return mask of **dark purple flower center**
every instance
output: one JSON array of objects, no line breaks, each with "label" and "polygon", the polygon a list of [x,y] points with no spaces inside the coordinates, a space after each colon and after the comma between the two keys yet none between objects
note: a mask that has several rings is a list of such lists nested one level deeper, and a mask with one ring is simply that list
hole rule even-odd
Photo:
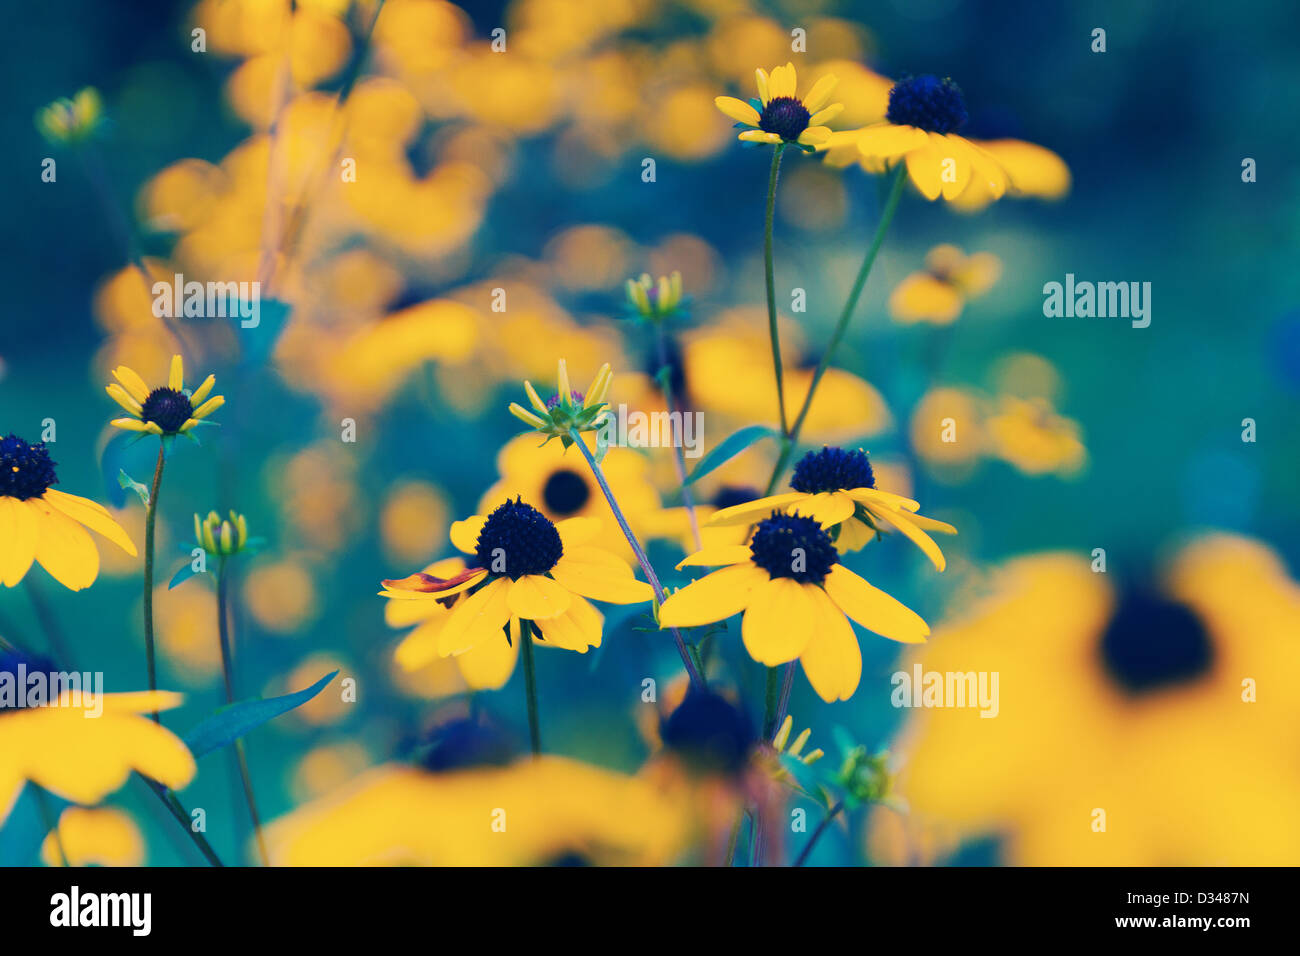
[{"label": "dark purple flower center", "polygon": [[25,500],[42,496],[49,487],[58,481],[54,465],[44,443],[31,444],[11,434],[0,440],[0,496]]},{"label": "dark purple flower center", "polygon": [[785,142],[794,142],[808,128],[811,114],[800,100],[792,97],[783,96],[770,99],[760,114],[759,126],[763,131],[779,135]]},{"label": "dark purple flower center", "polygon": [[163,387],[152,391],[143,403],[141,417],[144,421],[156,423],[165,433],[176,433],[192,417],[193,408],[189,398],[183,392],[169,388]]}]

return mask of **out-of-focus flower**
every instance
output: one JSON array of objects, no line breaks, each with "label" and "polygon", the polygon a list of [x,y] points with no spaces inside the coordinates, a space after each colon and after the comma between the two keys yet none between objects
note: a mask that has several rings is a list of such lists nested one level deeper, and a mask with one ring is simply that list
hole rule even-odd
[{"label": "out-of-focus flower", "polygon": [[760,99],[748,103],[733,97],[720,96],[715,99],[716,108],[747,129],[737,137],[743,142],[761,144],[794,143],[806,151],[812,152],[816,144],[825,142],[830,136],[830,129],[823,125],[836,117],[844,109],[842,104],[827,104],[838,80],[832,75],[824,75],[801,100],[797,95],[797,78],[793,63],[773,69],[770,76],[760,68],[754,72]]},{"label": "out-of-focus flower", "polygon": [[944,244],[932,248],[927,255],[924,270],[908,275],[892,292],[888,304],[891,318],[902,324],[927,323],[949,325],[959,317],[967,301],[985,294],[997,280],[1001,272],[1001,262],[993,253],[983,252],[967,256],[956,246]]},{"label": "out-of-focus flower", "polygon": [[[288,692],[291,688],[307,686],[323,674],[339,671],[346,682],[352,669],[348,662],[332,653],[324,652],[312,654],[302,660],[280,681],[275,682],[272,693],[279,694]],[[343,721],[353,710],[354,701],[343,693],[320,693],[292,711],[295,719],[313,727],[333,725]]]},{"label": "out-of-focus flower", "polygon": [[720,547],[695,553],[677,566],[725,566],[673,593],[659,610],[660,626],[690,627],[720,621],[743,611],[742,638],[751,657],[769,667],[799,659],[813,688],[824,701],[847,700],[856,690],[861,674],[861,652],[848,617],[881,636],[904,642],[924,641],[930,629],[917,614],[842,565],[830,535],[813,518],[775,513],[759,523],[749,544]]},{"label": "out-of-focus flower", "polygon": [[169,589],[165,582],[154,587],[153,603],[155,634],[160,654],[172,664],[172,670],[185,685],[193,687],[205,686],[220,673],[221,664],[216,595],[212,589],[198,586]]},{"label": "out-of-focus flower", "polygon": [[317,594],[312,571],[298,559],[289,557],[278,561],[255,564],[248,572],[242,587],[243,602],[258,625],[269,632],[277,634],[291,634],[299,630],[315,613],[317,606]]},{"label": "out-of-focus flower", "polygon": [[673,317],[683,305],[681,272],[675,271],[669,276],[660,276],[656,282],[649,274],[643,274],[637,279],[626,279],[627,300],[632,313],[644,320],[657,323]]},{"label": "out-of-focus flower", "polygon": [[805,754],[802,749],[811,737],[811,728],[805,728],[791,743],[789,739],[793,726],[793,719],[792,715],[787,715],[772,742],[772,746],[776,753],[798,761],[806,766],[813,764],[825,755],[821,748],[814,749]]},{"label": "out-of-focus flower", "polygon": [[88,499],[65,493],[51,487],[59,480],[45,443],[30,444],[12,434],[0,440],[0,538],[4,543],[0,551],[0,583],[12,588],[22,581],[34,560],[69,590],[81,590],[94,582],[99,572],[99,553],[86,528],[95,531],[134,557],[138,553],[131,539],[104,507]]},{"label": "out-of-focus flower", "polygon": [[[1037,144],[1015,139],[971,140],[975,145],[982,149],[1002,167],[1007,177],[1006,196],[1059,200],[1070,191],[1072,179],[1069,168],[1062,158],[1054,152]],[[997,199],[981,180],[973,178],[970,187],[953,200],[952,206],[962,211],[977,211]]]},{"label": "out-of-focus flower", "polygon": [[449,525],[448,503],[442,490],[433,484],[418,480],[410,480],[397,483],[386,496],[379,519],[381,537],[387,554],[393,559],[405,563],[411,563],[437,549]]},{"label": "out-of-focus flower", "polygon": [[582,860],[597,864],[663,864],[673,861],[683,842],[686,822],[681,809],[645,779],[623,775],[550,755],[515,761],[512,748],[486,728],[461,722],[440,729],[421,766],[388,764],[366,772],[348,784],[270,824],[265,831],[273,865],[405,865],[494,866],[535,865]]},{"label": "out-of-focus flower", "polygon": [[1027,400],[1005,395],[999,398],[997,409],[985,422],[991,453],[1005,460],[1027,474],[1036,475],[1051,473],[1067,475],[1077,472],[1086,461],[1086,451],[1077,422],[1058,414],[1046,399],[1036,398]]},{"label": "out-of-focus flower", "polygon": [[937,387],[926,393],[913,411],[910,424],[910,435],[912,446],[920,457],[929,464],[950,468],[971,468],[984,452],[986,441],[984,435],[980,396],[968,389],[952,387]]},{"label": "out-of-focus flower", "polygon": [[60,98],[41,109],[36,115],[36,126],[44,138],[52,145],[60,146],[77,144],[92,138],[100,128],[103,117],[102,101],[97,90],[87,86],[70,98]]},{"label": "out-of-focus flower", "polygon": [[477,516],[452,524],[451,541],[461,551],[475,557],[474,566],[446,579],[420,571],[401,580],[384,580],[383,597],[440,602],[464,591],[470,594],[456,605],[438,635],[439,656],[467,653],[477,647],[491,647],[503,658],[516,652],[509,631],[519,632],[515,621],[529,620],[549,644],[582,653],[601,644],[603,617],[587,599],[627,605],[653,599],[651,586],[637,580],[623,559],[589,543],[599,531],[598,521],[576,517],[555,524],[530,505],[518,500],[507,502],[487,516]]},{"label": "out-of-focus flower", "polygon": [[355,740],[347,740],[334,744],[326,744],[312,748],[298,761],[291,778],[290,787],[296,803],[302,803],[337,790],[363,771],[372,763],[366,748]]},{"label": "out-of-focus flower", "polygon": [[763,513],[775,509],[816,519],[831,535],[836,547],[842,551],[859,550],[881,532],[900,532],[917,546],[941,572],[945,567],[945,557],[926,531],[956,534],[956,527],[918,514],[919,504],[915,501],[877,488],[873,472],[866,452],[827,447],[820,451],[806,453],[797,463],[790,483],[792,492],[757,499],[720,510],[707,519],[710,525],[748,525]]},{"label": "out-of-focus flower", "polygon": [[1294,636],[1300,629],[1300,588],[1271,549],[1240,536],[1212,533],[1183,546],[1155,579],[1112,582],[1116,568],[1099,574],[1085,557],[1060,552],[1016,559],[995,572],[986,598],[959,619],[943,624],[927,647],[908,656],[902,671],[998,675],[1002,687],[1016,689],[1002,700],[995,720],[970,707],[925,707],[912,710],[898,750],[905,756],[897,784],[921,836],[934,827],[947,836],[938,846],[985,835],[1001,834],[1004,859],[1019,865],[1283,865],[1300,853],[1300,823],[1293,811],[1300,773],[1296,760],[1300,707],[1295,695],[1268,691],[1300,681]]},{"label": "out-of-focus flower", "polygon": [[574,434],[596,430],[606,412],[606,399],[612,375],[608,362],[601,366],[585,393],[576,392],[570,387],[565,360],[559,359],[557,369],[557,393],[550,399],[544,402],[528,380],[524,382],[524,388],[534,411],[530,411],[515,402],[509,405],[510,413],[550,440],[558,437],[566,450],[575,440]]},{"label": "out-of-focus flower", "polygon": [[188,785],[196,770],[193,756],[178,737],[149,718],[149,713],[174,708],[182,702],[179,694],[159,691],[103,694],[64,690],[56,700],[29,705],[27,682],[23,683],[24,696],[15,696],[20,665],[30,674],[55,672],[54,664],[5,651],[0,657],[0,672],[9,691],[0,697],[0,824],[7,817],[25,782],[29,780],[61,797],[82,804],[95,804],[124,785],[133,769],[175,790]]},{"label": "out-of-focus flower", "polygon": [[184,388],[182,356],[172,356],[168,384],[151,390],[137,373],[124,365],[114,369],[113,374],[117,381],[106,386],[107,393],[132,416],[114,420],[110,424],[121,429],[164,436],[186,434],[225,402],[223,395],[208,397],[215,383],[215,377],[211,374],[192,392]]},{"label": "out-of-focus flower", "polygon": [[95,866],[120,867],[139,867],[145,862],[145,845],[140,829],[129,815],[119,809],[104,807],[91,809],[70,806],[61,813],[57,827],[57,834],[50,833],[42,844],[41,857],[45,865],[78,867]]}]

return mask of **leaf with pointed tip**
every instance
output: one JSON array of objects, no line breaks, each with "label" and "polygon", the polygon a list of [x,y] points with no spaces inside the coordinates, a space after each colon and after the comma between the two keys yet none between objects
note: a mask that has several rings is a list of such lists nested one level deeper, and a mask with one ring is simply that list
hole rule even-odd
[{"label": "leaf with pointed tip", "polygon": [[134,491],[147,508],[149,504],[150,494],[148,487],[141,483],[134,480],[123,470],[119,468],[118,481],[120,488]]},{"label": "leaf with pointed tip", "polygon": [[776,437],[780,432],[767,426],[753,425],[741,429],[726,438],[706,454],[700,461],[685,483],[691,485],[764,438]]},{"label": "leaf with pointed tip", "polygon": [[241,701],[219,709],[196,726],[184,739],[195,759],[229,744],[276,717],[300,706],[318,695],[339,672],[335,670],[307,688],[296,692],[271,698]]}]

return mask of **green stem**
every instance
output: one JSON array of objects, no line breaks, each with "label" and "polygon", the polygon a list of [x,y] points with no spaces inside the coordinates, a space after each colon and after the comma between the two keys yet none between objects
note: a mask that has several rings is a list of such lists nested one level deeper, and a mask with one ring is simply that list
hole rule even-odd
[{"label": "green stem", "polygon": [[[226,558],[221,556],[218,570],[218,608],[219,640],[227,705],[235,703],[235,689],[233,671],[233,660],[228,621],[228,579],[226,567]],[[269,866],[269,859],[253,789],[249,767],[242,738],[234,741],[234,749],[244,796],[248,807],[261,860],[263,866]]]},{"label": "green stem", "polygon": [[[165,452],[161,441],[146,513],[145,547],[143,581],[143,609],[148,688],[151,692],[157,690],[155,648],[153,622],[153,584],[155,533],[158,499],[165,462]],[[159,713],[154,710],[152,717],[155,723],[160,723]]]},{"label": "green stem", "polygon": [[530,738],[531,750],[534,756],[541,755],[541,744],[533,644],[532,637],[532,621],[521,619],[520,628],[521,653],[525,680],[526,701]]},{"label": "green stem", "polygon": [[818,841],[833,820],[845,807],[844,801],[840,800],[830,810],[810,837],[808,842],[793,863],[792,867],[800,867],[804,865]]},{"label": "green stem", "polygon": [[906,177],[904,165],[900,163],[895,171],[889,192],[873,240],[865,255],[829,343],[816,368],[800,410],[792,427],[787,430],[781,453],[767,487],[767,494],[771,494],[797,446],[800,434],[816,391],[851,321],[859,299],[900,201]]},{"label": "green stem", "polygon": [[773,233],[774,207],[780,164],[786,144],[780,143],[774,148],[769,177],[765,211],[764,242],[765,276],[769,326],[782,434],[789,434],[789,429],[784,396],[783,367],[781,355],[775,294],[773,251]]},{"label": "green stem", "polygon": [[764,741],[770,741],[775,732],[775,716],[778,705],[780,682],[780,667],[770,666],[766,668],[764,718],[762,731]]},{"label": "green stem", "polygon": [[172,791],[146,776],[137,774],[187,833],[197,848],[212,867],[223,867],[223,863],[204,836],[193,829],[191,816]]},{"label": "green stem", "polygon": [[[662,605],[666,598],[665,591],[644,550],[631,529],[608,484],[600,466],[578,432],[572,429],[571,437],[586,459],[618,523],[654,593],[657,606]],[[677,628],[673,626],[670,630],[683,663],[693,685],[702,689],[705,685],[705,681],[695,665]]]},{"label": "green stem", "polygon": [[[672,388],[672,373],[667,346],[667,339],[661,320],[655,323],[657,351],[660,367],[659,378],[669,416],[670,426],[673,430],[672,439],[674,459],[683,505],[687,512],[694,545],[697,551],[704,549],[693,498],[687,480],[684,451],[672,417],[676,411],[674,394]],[[682,407],[681,416],[687,414],[686,408]]]}]

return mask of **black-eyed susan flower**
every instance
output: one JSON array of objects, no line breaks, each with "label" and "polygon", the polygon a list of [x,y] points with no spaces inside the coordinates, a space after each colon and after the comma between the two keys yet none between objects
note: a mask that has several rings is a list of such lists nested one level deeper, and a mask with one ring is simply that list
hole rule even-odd
[{"label": "black-eyed susan flower", "polygon": [[930,630],[920,616],[839,563],[839,556],[831,537],[813,517],[775,512],[759,523],[749,543],[703,550],[687,558],[677,566],[724,566],[670,595],[659,610],[660,626],[690,627],[721,621],[743,611],[742,638],[750,657],[770,667],[798,659],[815,691],[825,701],[846,700],[855,692],[861,675],[861,652],[849,618],[881,636],[907,643],[924,641]]},{"label": "black-eyed susan flower", "polygon": [[892,292],[888,304],[891,319],[901,324],[928,323],[947,326],[957,319],[968,301],[983,295],[994,285],[1001,273],[1001,262],[993,253],[983,252],[967,255],[957,247],[947,243],[933,247],[926,256],[925,269],[908,275]]},{"label": "black-eyed susan flower", "polygon": [[835,447],[827,447],[819,451],[806,453],[796,465],[790,484],[793,491],[754,500],[715,512],[706,523],[721,526],[752,523],[760,514],[777,509],[814,518],[832,533],[835,546],[842,551],[859,550],[881,532],[899,532],[912,541],[941,572],[947,566],[942,552],[926,532],[957,533],[952,525],[918,514],[919,502],[877,488],[868,456],[862,450],[850,451]]},{"label": "black-eyed susan flower", "polygon": [[36,127],[51,145],[74,145],[94,136],[100,127],[103,117],[102,100],[97,90],[87,86],[70,98],[59,98],[41,109],[36,116]]},{"label": "black-eyed susan flower", "polygon": [[557,368],[557,393],[550,399],[544,402],[528,380],[524,384],[529,401],[535,411],[530,411],[515,403],[509,404],[509,411],[531,428],[547,436],[547,441],[558,437],[566,449],[574,442],[573,434],[597,430],[606,411],[605,402],[612,376],[609,363],[602,365],[584,394],[571,389],[565,360],[560,359]]},{"label": "black-eyed susan flower", "polygon": [[210,375],[192,392],[184,388],[182,356],[173,355],[167,385],[151,389],[137,373],[124,365],[114,369],[113,374],[117,381],[106,386],[106,392],[131,415],[112,420],[111,425],[125,430],[168,437],[187,433],[225,403],[224,397],[219,395],[209,397],[215,383],[215,377]]},{"label": "black-eyed susan flower", "polygon": [[737,137],[743,142],[759,144],[794,144],[809,152],[829,138],[832,132],[824,125],[844,110],[842,104],[827,104],[837,82],[833,75],[824,75],[801,100],[797,94],[797,76],[792,63],[772,69],[770,76],[760,68],[755,73],[759,97],[747,103],[734,97],[721,96],[714,99],[717,108],[746,130]]},{"label": "black-eyed susan flower", "polygon": [[[1133,556],[1102,574],[1088,553],[1037,553],[1012,560],[990,574],[982,600],[939,627],[940,638],[906,656],[899,672],[998,674],[1001,688],[1015,687],[994,719],[979,719],[971,707],[911,707],[899,748],[898,791],[909,807],[909,844],[940,850],[997,834],[999,857],[1014,865],[1249,865],[1289,865],[1300,856],[1300,823],[1293,809],[1300,782],[1300,696],[1283,690],[1300,682],[1300,586],[1280,556],[1263,542],[1227,533],[1209,533],[1178,548],[1152,572],[1136,572]],[[892,815],[877,816],[874,849],[890,863],[898,859]]]},{"label": "black-eyed susan flower", "polygon": [[957,133],[966,123],[968,115],[962,90],[950,79],[925,75],[898,80],[891,90],[885,122],[869,126],[834,140],[824,140],[822,145],[831,149],[851,138],[864,160],[884,168],[903,161],[913,185],[928,199],[933,200],[942,195],[947,201],[960,197],[973,183],[992,198],[1000,198],[1006,190],[1007,176],[1001,164],[987,150]]},{"label": "black-eyed susan flower", "polygon": [[[195,761],[183,742],[168,730],[149,720],[148,713],[179,706],[181,695],[160,691],[102,694],[68,690],[38,706],[22,706],[23,696],[0,695],[0,814],[2,823],[28,780],[68,800],[83,804],[95,804],[124,785],[133,769],[174,790],[186,786],[195,775]],[[0,686],[14,686],[20,674],[50,673],[55,670],[48,662],[10,651],[0,654]]]},{"label": "black-eyed susan flower", "polygon": [[233,511],[228,512],[228,517],[224,518],[215,511],[210,511],[206,517],[202,518],[196,513],[194,517],[195,542],[209,554],[224,557],[234,556],[250,545],[246,517]]},{"label": "black-eyed susan flower", "polygon": [[4,543],[0,551],[0,580],[7,588],[19,584],[35,560],[69,590],[80,590],[95,582],[99,568],[99,554],[87,528],[98,533],[134,557],[138,551],[128,535],[104,507],[88,499],[65,493],[52,487],[58,481],[55,466],[44,443],[31,444],[12,434],[0,440],[0,538]]},{"label": "black-eyed susan flower", "polygon": [[91,808],[69,807],[60,814],[56,833],[50,833],[42,845],[41,858],[49,866],[69,865],[74,867],[97,866],[138,867],[145,861],[145,848],[143,836],[133,819],[123,811],[111,807]]},{"label": "black-eyed susan flower", "polygon": [[656,280],[644,272],[639,278],[626,280],[627,303],[631,314],[643,320],[656,323],[675,316],[684,305],[681,273],[675,270],[670,276],[661,276]]},{"label": "black-eyed susan flower", "polygon": [[549,645],[583,653],[601,643],[603,617],[587,598],[622,605],[652,600],[651,586],[636,579],[630,567],[619,557],[589,543],[600,527],[592,519],[576,518],[554,524],[529,504],[517,499],[503,504],[487,516],[475,516],[452,524],[450,539],[460,551],[473,556],[472,566],[447,579],[421,571],[401,580],[384,580],[382,597],[442,601],[466,591],[467,597],[455,603],[436,639],[439,656],[461,655],[485,644],[506,644],[508,626],[518,633],[519,621],[531,621]]}]

